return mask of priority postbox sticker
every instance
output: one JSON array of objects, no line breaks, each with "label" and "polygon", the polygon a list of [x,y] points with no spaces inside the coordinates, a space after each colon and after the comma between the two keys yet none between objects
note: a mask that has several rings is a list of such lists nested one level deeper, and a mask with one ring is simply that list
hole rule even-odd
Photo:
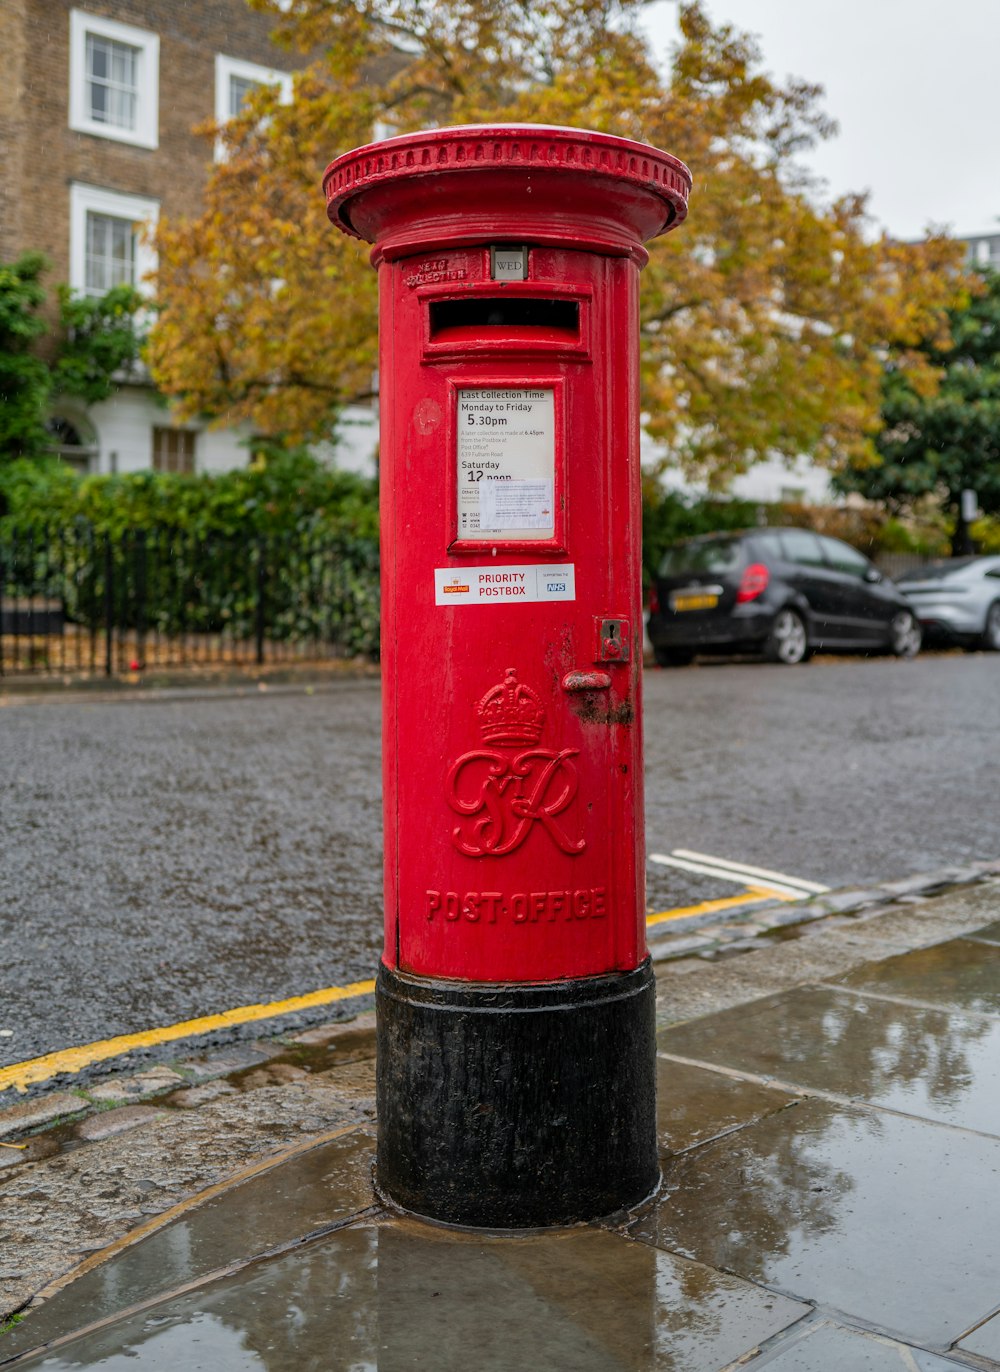
[{"label": "priority postbox sticker", "polygon": [[488,566],[435,569],[435,605],[480,604],[494,605],[546,601],[575,601],[575,564],[553,564],[508,566],[492,564]]}]

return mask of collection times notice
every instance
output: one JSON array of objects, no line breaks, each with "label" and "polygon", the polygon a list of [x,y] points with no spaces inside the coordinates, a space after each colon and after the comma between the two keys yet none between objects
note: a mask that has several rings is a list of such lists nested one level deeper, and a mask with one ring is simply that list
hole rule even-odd
[{"label": "collection times notice", "polygon": [[547,539],[554,537],[554,471],[555,459],[554,392],[550,389],[471,388],[458,390],[457,484],[458,538]]}]

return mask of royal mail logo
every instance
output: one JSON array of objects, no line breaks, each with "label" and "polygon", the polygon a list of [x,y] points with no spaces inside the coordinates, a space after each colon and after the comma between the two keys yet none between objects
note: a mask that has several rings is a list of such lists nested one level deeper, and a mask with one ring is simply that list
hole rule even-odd
[{"label": "royal mail logo", "polygon": [[469,593],[470,589],[470,585],[461,583],[456,579],[454,582],[443,585],[442,590],[444,595],[453,594]]},{"label": "royal mail logo", "polygon": [[536,747],[544,729],[545,711],[538,693],[517,680],[516,668],[507,668],[503,682],[491,688],[476,705],[483,741],[498,746],[466,752],[451,765],[445,785],[448,806],[463,819],[452,831],[453,842],[461,853],[474,857],[507,855],[520,847],[537,824],[565,854],[582,853],[586,840],[575,837],[560,818],[575,800],[579,785],[576,768],[570,760],[579,749],[550,750]]}]

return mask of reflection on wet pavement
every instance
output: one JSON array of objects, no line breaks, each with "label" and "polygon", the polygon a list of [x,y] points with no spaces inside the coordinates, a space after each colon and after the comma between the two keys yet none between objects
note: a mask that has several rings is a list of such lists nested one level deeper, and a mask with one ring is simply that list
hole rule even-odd
[{"label": "reflection on wet pavement", "polygon": [[[808,987],[768,998],[660,1033],[660,1050],[813,1089],[851,1097],[925,1118],[1000,1135],[1000,1021],[876,999],[823,987]],[[669,1076],[660,1091],[671,1092]]]},{"label": "reflection on wet pavement", "polygon": [[996,1181],[1000,1168],[1000,1141],[880,1112],[838,1106],[813,1098],[696,1151],[676,1156],[666,1169],[666,1187],[654,1209],[631,1227],[637,1237],[836,1310],[883,1331],[931,1347],[944,1348],[996,1308],[1000,1259],[1000,1206]]},{"label": "reflection on wet pavement", "polygon": [[[468,1372],[716,1372],[733,1364],[782,1372],[948,1372],[960,1357],[1000,1360],[1000,948],[984,932],[867,966],[840,982],[795,988],[658,1033],[659,1141],[665,1181],[658,1196],[617,1229],[595,1226],[513,1238],[458,1232],[385,1216],[371,1206],[372,1132],[363,1126],[208,1201],[73,1282],[3,1340],[2,1358],[62,1337],[62,1345],[18,1365],[28,1369],[187,1372],[398,1372],[411,1368]],[[64,1335],[103,1319],[107,1325],[67,1341]]]},{"label": "reflection on wet pavement", "polygon": [[432,1367],[437,1372],[510,1372],[511,1368],[540,1372],[699,1372],[726,1366],[808,1313],[807,1307],[674,1256],[592,1228],[517,1239],[461,1235],[405,1221],[358,1224],[311,1245],[125,1319],[20,1365],[55,1372],[99,1367],[114,1372],[183,1368],[185,1372],[360,1372]]},{"label": "reflection on wet pavement", "polygon": [[823,1323],[807,1328],[798,1338],[794,1334],[777,1349],[751,1361],[747,1366],[753,1372],[767,1368],[774,1372],[956,1372],[965,1365],[892,1341]]},{"label": "reflection on wet pavement", "polygon": [[1000,921],[996,921],[982,929],[978,930],[968,935],[969,938],[980,939],[989,942],[1000,944]]},{"label": "reflection on wet pavement", "polygon": [[[659,1058],[657,1062],[657,1130],[661,1156],[689,1148],[783,1108],[796,1098],[780,1091]],[[665,1037],[662,1033],[659,1041],[663,1044]]]},{"label": "reflection on wet pavement", "polygon": [[1000,946],[959,938],[864,966],[838,980],[839,985],[882,994],[935,1003],[954,1010],[1000,1015]]},{"label": "reflection on wet pavement", "polygon": [[9,1357],[183,1286],[252,1256],[267,1253],[353,1216],[373,1202],[371,1170],[375,1136],[360,1128],[341,1138],[311,1150],[226,1191],[123,1250],[55,1294],[25,1322],[6,1335],[0,1348],[1,1357]]}]

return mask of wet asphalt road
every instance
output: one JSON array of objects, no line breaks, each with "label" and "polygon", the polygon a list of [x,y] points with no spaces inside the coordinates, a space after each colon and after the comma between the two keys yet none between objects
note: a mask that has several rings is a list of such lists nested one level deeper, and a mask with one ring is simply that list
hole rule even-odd
[{"label": "wet asphalt road", "polygon": [[[286,691],[37,701],[0,709],[0,754],[3,770],[0,865],[0,1026],[0,1065],[61,1048],[373,976],[381,941],[379,689],[373,680]],[[651,852],[687,848],[837,886],[882,880],[1000,854],[997,765],[1000,748],[1000,656],[954,654],[895,660],[820,660],[799,669],[727,664],[646,673],[647,841]],[[660,867],[650,869],[649,905],[660,910],[738,891],[741,887]]]}]

